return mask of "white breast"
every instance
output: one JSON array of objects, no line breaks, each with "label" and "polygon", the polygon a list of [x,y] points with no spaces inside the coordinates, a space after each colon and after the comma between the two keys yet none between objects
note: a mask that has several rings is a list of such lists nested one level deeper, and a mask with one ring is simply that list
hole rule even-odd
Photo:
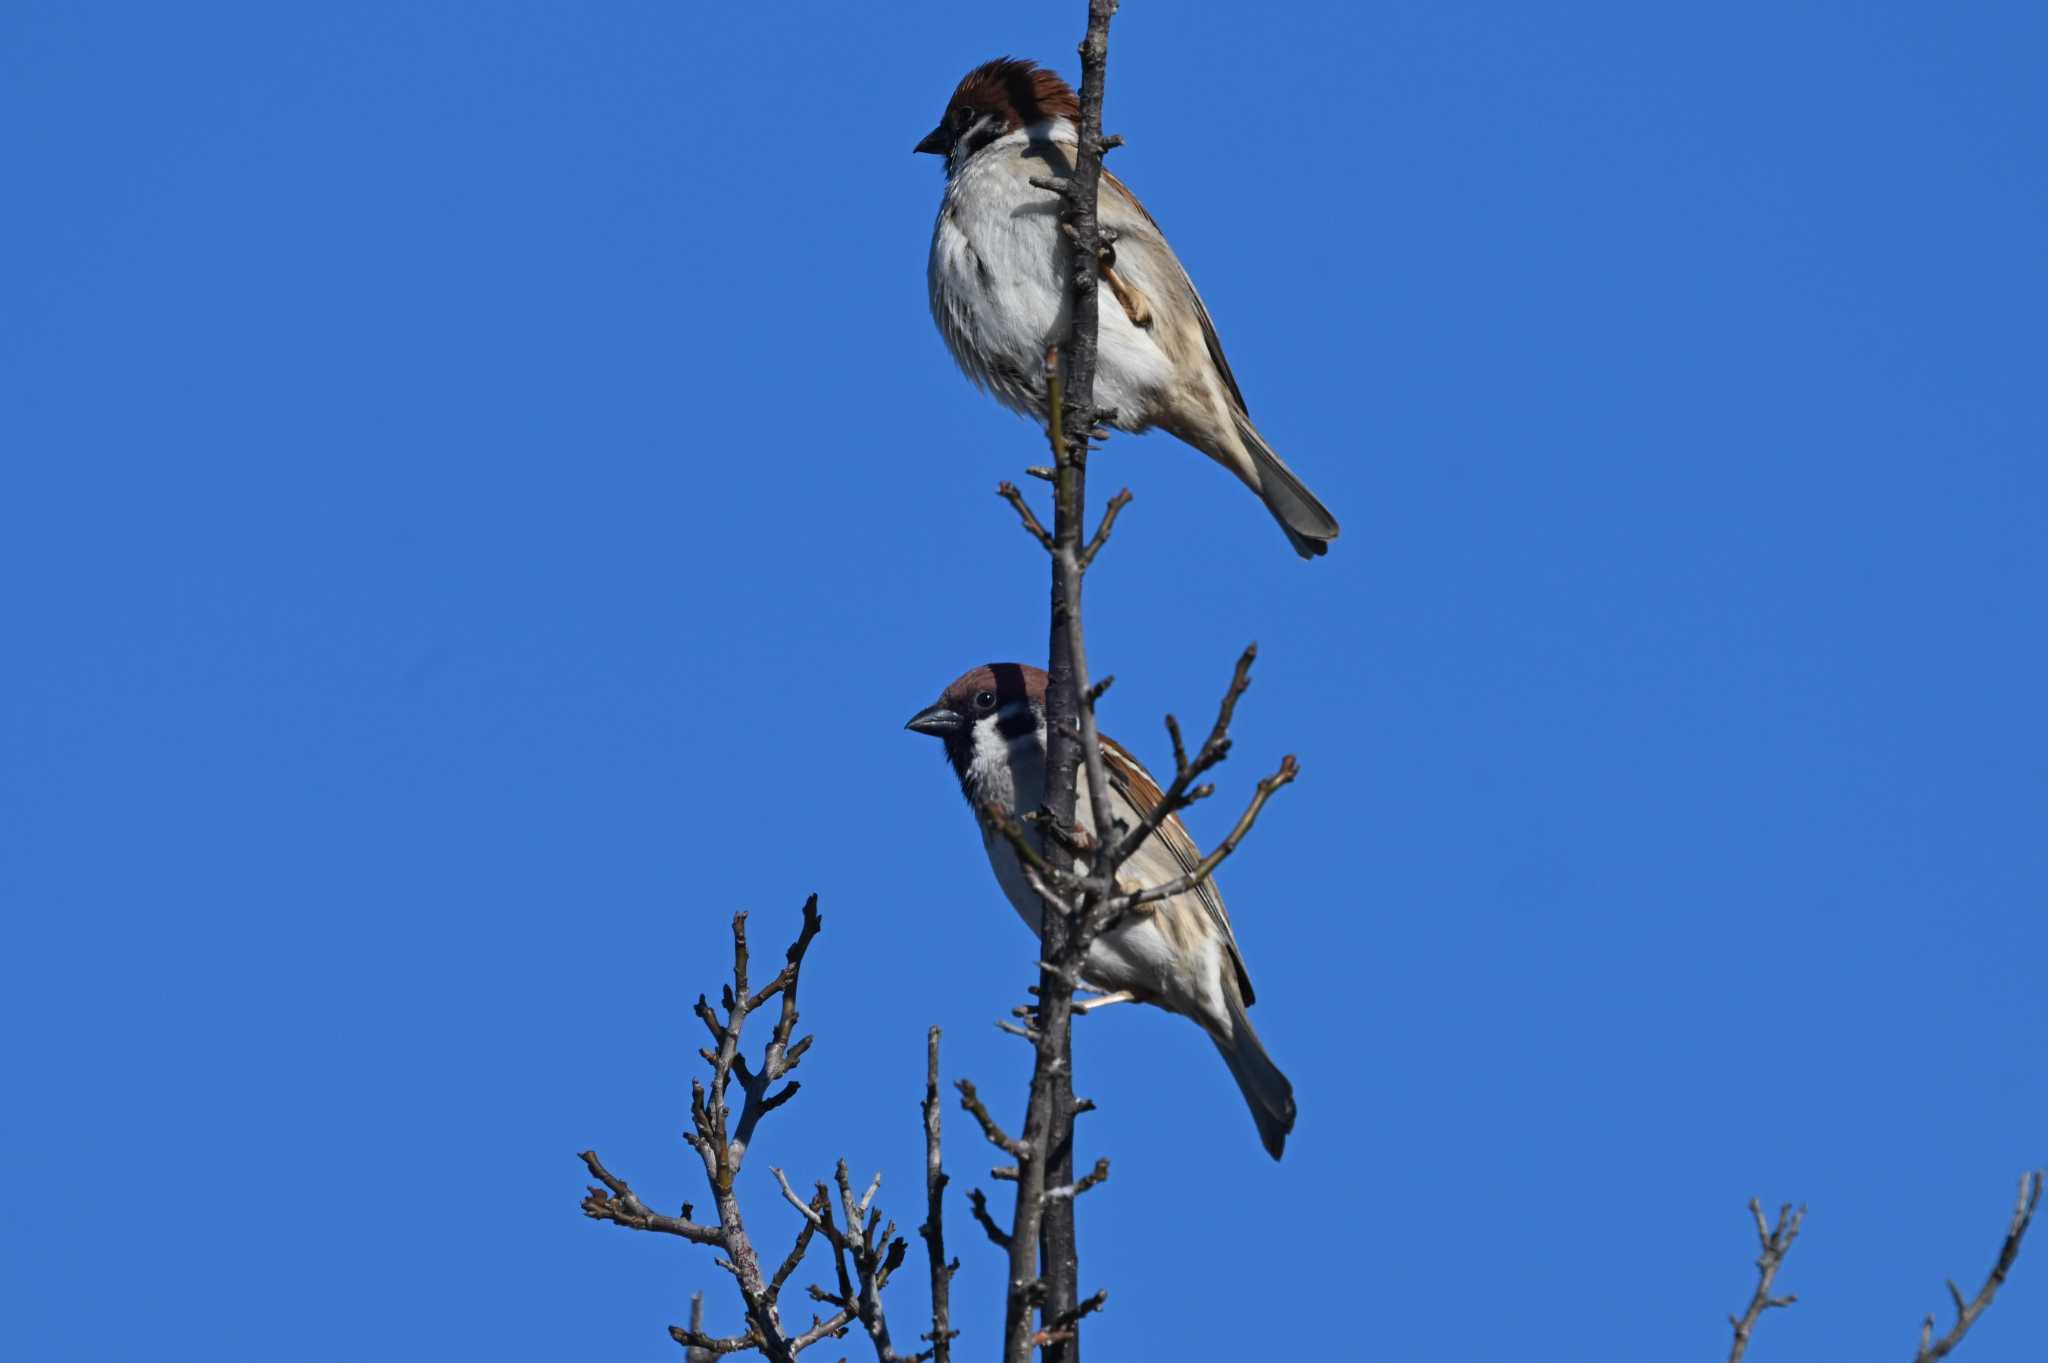
[{"label": "white breast", "polygon": [[[1065,175],[1071,168],[1074,133],[1064,120],[1012,133],[974,154],[949,182],[935,226],[928,267],[931,312],[955,359],[971,379],[1014,410],[1045,420],[1043,368],[1047,350],[1065,334],[1069,309],[1066,248],[1059,232],[1059,200],[1053,193],[1030,185],[1030,178]],[[1171,366],[1163,351],[1106,296],[1101,313],[1097,402],[1119,412],[1118,426],[1135,431],[1148,425],[1171,378]]]}]

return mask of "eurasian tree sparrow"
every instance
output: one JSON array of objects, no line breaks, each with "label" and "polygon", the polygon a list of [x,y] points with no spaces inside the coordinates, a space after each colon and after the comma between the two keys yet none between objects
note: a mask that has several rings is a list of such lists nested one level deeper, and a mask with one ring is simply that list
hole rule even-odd
[{"label": "eurasian tree sparrow", "polygon": [[[1079,108],[1074,92],[1057,74],[1007,57],[979,66],[960,81],[940,122],[914,149],[945,156],[948,181],[935,226],[928,266],[929,305],[948,347],[968,377],[1013,410],[1047,421],[1046,354],[1068,329],[1070,244],[1060,229],[1060,197],[1029,182],[1072,175]],[[1259,494],[1301,557],[1321,555],[1340,530],[1334,517],[1270,448],[1252,423],[1205,306],[1157,224],[1122,182],[1105,169],[1100,182],[1098,220],[1114,237],[1102,277],[1111,294],[1099,309],[1096,403],[1114,411],[1114,426],[1134,433],[1158,426],[1211,457]]]},{"label": "eurasian tree sparrow", "polygon": [[[1223,1057],[1244,1096],[1267,1152],[1277,1160],[1296,1118],[1291,1084],[1266,1053],[1245,1012],[1255,996],[1213,876],[1194,890],[1136,910],[1091,945],[1084,969],[1087,986],[1113,994],[1122,993],[1192,1019],[1203,1028]],[[975,668],[950,684],[938,700],[908,720],[907,729],[943,738],[947,757],[971,806],[995,805],[1020,822],[1045,804],[1046,674],[1025,664],[1004,663]],[[1163,884],[1194,869],[1201,856],[1178,817],[1170,816],[1119,870],[1119,880],[1138,886]],[[1101,742],[1114,820],[1128,830],[1162,798],[1159,786],[1128,751],[1104,737]],[[984,825],[984,845],[1000,886],[1034,935],[1040,931],[1041,903],[1010,840]],[[1092,804],[1083,779],[1077,796],[1076,827],[1093,828]]]}]

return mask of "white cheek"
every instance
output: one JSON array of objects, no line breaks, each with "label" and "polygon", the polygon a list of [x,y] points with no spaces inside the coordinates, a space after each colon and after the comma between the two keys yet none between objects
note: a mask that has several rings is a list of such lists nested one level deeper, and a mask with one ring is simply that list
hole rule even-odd
[{"label": "white cheek", "polygon": [[1012,739],[1003,738],[993,717],[978,721],[973,728],[973,747],[966,776],[982,801],[992,802],[1018,813],[1032,811],[1043,803],[1043,729]]},{"label": "white cheek", "polygon": [[985,793],[985,797],[1007,803],[1014,783],[1011,775],[1008,745],[991,722],[979,722],[973,728],[974,746],[970,764],[970,775]]}]

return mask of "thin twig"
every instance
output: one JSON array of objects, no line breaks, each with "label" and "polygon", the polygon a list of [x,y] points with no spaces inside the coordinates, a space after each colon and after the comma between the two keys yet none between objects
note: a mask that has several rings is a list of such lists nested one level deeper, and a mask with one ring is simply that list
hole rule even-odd
[{"label": "thin twig", "polygon": [[792,1352],[800,1352],[827,1337],[842,1337],[855,1315],[854,1309],[843,1308],[833,1315],[822,1320],[814,1317],[812,1326],[802,1334],[791,1340]]},{"label": "thin twig", "polygon": [[[789,1276],[803,1259],[811,1239],[818,1229],[816,1220],[808,1219],[799,1233],[790,1252],[779,1267],[770,1282],[770,1295],[778,1294]],[[813,1205],[822,1210],[822,1203]]]},{"label": "thin twig", "polygon": [[1124,488],[1114,495],[1106,505],[1104,513],[1096,531],[1080,554],[1080,564],[1084,570],[1091,565],[1096,556],[1106,544],[1118,515],[1133,498],[1128,488]]},{"label": "thin twig", "polygon": [[1187,756],[1177,721],[1171,715],[1166,719],[1175,754],[1175,775],[1162,793],[1160,800],[1112,846],[1108,857],[1098,865],[1091,865],[1091,873],[1100,876],[1113,875],[1170,817],[1208,793],[1195,785],[1199,778],[1228,757],[1232,744],[1229,732],[1237,704],[1250,685],[1252,666],[1258,653],[1255,642],[1244,649],[1235,666],[1210,733],[1192,759]]},{"label": "thin twig", "polygon": [[995,1221],[989,1210],[985,1193],[977,1188],[969,1191],[970,1211],[992,1242],[1006,1251],[1012,1247],[1012,1236]]},{"label": "thin twig", "polygon": [[1923,1321],[1916,1363],[1928,1363],[1943,1358],[1956,1347],[1988,1307],[2009,1273],[2042,1195],[2043,1183],[2048,1171],[2032,1171],[2021,1176],[2016,1204],[1996,1262],[1979,1292],[1967,1304],[1952,1279],[1947,1285],[1956,1310],[1956,1322],[1940,1340],[1933,1337],[1934,1317],[1931,1313]]},{"label": "thin twig", "polygon": [[996,1121],[980,1098],[974,1085],[970,1080],[962,1079],[955,1082],[961,1097],[962,1107],[975,1117],[988,1141],[1006,1153],[1020,1157],[1024,1154],[1025,1146],[1007,1134]]},{"label": "thin twig", "polygon": [[830,1195],[822,1182],[808,1203],[797,1196],[782,1169],[770,1168],[785,1200],[806,1219],[805,1234],[820,1233],[832,1248],[838,1286],[836,1293],[813,1285],[809,1290],[813,1299],[840,1307],[859,1321],[871,1339],[879,1363],[911,1363],[931,1355],[906,1356],[895,1353],[880,1295],[905,1257],[907,1242],[895,1234],[895,1222],[884,1222],[879,1211],[871,1210],[882,1179],[878,1172],[862,1197],[855,1199],[846,1164],[841,1159],[834,1172],[844,1228],[835,1222]]},{"label": "thin twig", "polygon": [[1098,1291],[1072,1308],[1059,1314],[1049,1325],[1049,1329],[1069,1329],[1084,1317],[1102,1308],[1106,1303],[1108,1294],[1106,1289]]},{"label": "thin twig", "polygon": [[590,1187],[581,1204],[586,1215],[631,1229],[672,1234],[697,1243],[722,1247],[725,1242],[719,1227],[700,1225],[689,1220],[687,1204],[682,1218],[670,1217],[651,1211],[634,1193],[628,1184],[608,1171],[593,1151],[583,1151],[579,1155],[593,1176],[600,1180],[604,1188]]},{"label": "thin twig", "polygon": [[1053,551],[1054,545],[1053,535],[1047,532],[1017,487],[1007,480],[998,484],[997,493],[1016,510],[1024,529],[1049,553]]},{"label": "thin twig", "polygon": [[1755,1325],[1765,1310],[1789,1306],[1797,1300],[1796,1296],[1772,1297],[1770,1290],[1774,1279],[1801,1227],[1806,1209],[1802,1206],[1795,1210],[1789,1203],[1781,1206],[1775,1229],[1766,1224],[1759,1201],[1752,1198],[1748,1205],[1754,1221],[1760,1245],[1760,1254],[1756,1262],[1759,1280],[1747,1310],[1741,1318],[1730,1315],[1729,1320],[1734,1332],[1728,1363],[1740,1363]]},{"label": "thin twig", "polygon": [[1048,1199],[1066,1198],[1070,1199],[1078,1196],[1107,1180],[1111,1168],[1108,1159],[1098,1159],[1092,1171],[1069,1185],[1048,1189],[1045,1194]]},{"label": "thin twig", "polygon": [[689,1351],[690,1363],[697,1363],[698,1358],[722,1356],[750,1348],[760,1348],[764,1345],[759,1335],[751,1331],[743,1335],[727,1337],[713,1337],[694,1329],[671,1326],[668,1333]]},{"label": "thin twig", "polygon": [[[1064,872],[1056,871],[1041,853],[1037,843],[1017,822],[1006,809],[990,801],[978,807],[978,812],[983,821],[1008,841],[1026,867],[1049,880],[1064,876]],[[1072,911],[1062,906],[1064,911]]]},{"label": "thin twig", "polygon": [[1248,805],[1227,836],[1212,849],[1193,869],[1174,880],[1121,897],[1111,906],[1118,913],[1190,892],[1208,880],[1219,866],[1232,854],[1251,829],[1271,796],[1296,778],[1300,770],[1294,756],[1287,755],[1274,774],[1259,781]]}]

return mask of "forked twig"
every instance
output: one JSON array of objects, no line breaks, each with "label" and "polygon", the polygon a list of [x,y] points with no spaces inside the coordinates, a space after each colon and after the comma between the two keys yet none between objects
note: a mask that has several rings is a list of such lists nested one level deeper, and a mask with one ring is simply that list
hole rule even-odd
[{"label": "forked twig", "polygon": [[1295,756],[1287,755],[1274,773],[1259,782],[1248,805],[1231,830],[1192,870],[1173,880],[1120,897],[1113,904],[1114,911],[1120,913],[1189,892],[1202,885],[1235,850],[1251,829],[1270,797],[1297,777],[1299,769]]},{"label": "forked twig", "polygon": [[1943,1358],[1956,1347],[1989,1306],[2011,1269],[2041,1198],[2046,1171],[2031,1171],[2021,1176],[2016,1204],[1996,1262],[1976,1296],[1966,1302],[1952,1279],[1947,1285],[1956,1313],[1955,1323],[1947,1333],[1937,1340],[1933,1334],[1935,1319],[1931,1313],[1924,1318],[1915,1363],[1928,1363]]},{"label": "forked twig", "polygon": [[1795,1210],[1789,1203],[1780,1207],[1775,1228],[1766,1223],[1760,1202],[1754,1198],[1747,1204],[1754,1220],[1761,1251],[1756,1262],[1759,1281],[1743,1317],[1728,1316],[1734,1332],[1728,1363],[1740,1363],[1757,1322],[1765,1310],[1789,1306],[1798,1300],[1794,1294],[1776,1298],[1770,1294],[1773,1281],[1801,1228],[1806,1210],[1803,1205]]},{"label": "forked twig", "polygon": [[1175,754],[1175,773],[1156,804],[1111,849],[1107,858],[1095,870],[1097,874],[1111,874],[1135,853],[1170,817],[1211,792],[1210,788],[1196,786],[1200,777],[1227,758],[1231,747],[1229,731],[1237,705],[1251,682],[1251,667],[1257,656],[1256,643],[1247,646],[1237,661],[1211,731],[1192,759],[1187,756],[1177,721],[1171,715],[1166,719]]}]

